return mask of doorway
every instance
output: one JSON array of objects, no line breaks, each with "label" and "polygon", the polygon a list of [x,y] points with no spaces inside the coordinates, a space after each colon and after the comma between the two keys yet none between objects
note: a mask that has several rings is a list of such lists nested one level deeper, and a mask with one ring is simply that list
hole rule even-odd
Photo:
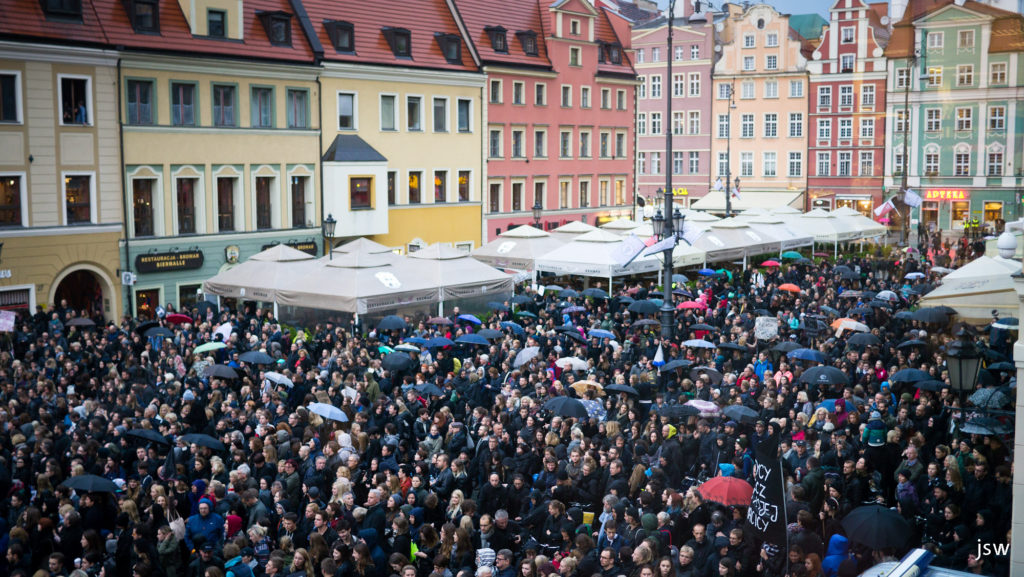
[{"label": "doorway", "polygon": [[94,273],[88,270],[80,269],[68,274],[60,281],[54,294],[54,304],[59,305],[65,301],[68,307],[80,312],[84,310],[89,318],[96,314],[103,315],[103,288],[101,282]]},{"label": "doorway", "polygon": [[146,290],[139,290],[135,291],[135,297],[136,315],[138,319],[142,321],[151,320],[155,319],[156,309],[160,304],[160,293],[159,289],[148,289]]}]

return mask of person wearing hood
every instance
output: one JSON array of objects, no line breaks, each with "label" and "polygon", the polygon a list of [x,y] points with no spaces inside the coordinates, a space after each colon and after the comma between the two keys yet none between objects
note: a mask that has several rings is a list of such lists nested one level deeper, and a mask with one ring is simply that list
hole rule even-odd
[{"label": "person wearing hood", "polygon": [[837,577],[840,564],[845,560],[851,558],[849,552],[849,541],[844,535],[836,534],[830,538],[825,558],[822,562],[822,569],[825,577]]},{"label": "person wearing hood", "polygon": [[250,566],[244,562],[241,552],[238,546],[232,543],[227,543],[223,549],[223,556],[226,561],[224,565],[225,571],[225,577],[253,577],[253,572]]},{"label": "person wearing hood", "polygon": [[198,512],[186,521],[185,541],[189,551],[197,548],[197,542],[201,544],[208,543],[219,545],[222,541],[225,522],[221,516],[213,512],[213,506],[211,501],[205,497],[198,502]]}]

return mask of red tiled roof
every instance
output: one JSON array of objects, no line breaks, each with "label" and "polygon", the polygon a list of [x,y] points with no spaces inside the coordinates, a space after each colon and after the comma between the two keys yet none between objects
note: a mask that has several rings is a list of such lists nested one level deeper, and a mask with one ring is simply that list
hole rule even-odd
[{"label": "red tiled roof", "polygon": [[[602,6],[598,8],[599,15],[596,19],[595,34],[595,39],[599,41],[624,45],[617,36],[610,21],[608,14]],[[608,61],[598,64],[598,71],[618,74],[635,75],[635,72],[626,52],[623,49],[622,54],[621,64],[613,64]]]},{"label": "red tiled roof", "polygon": [[78,22],[63,20],[47,19],[38,0],[3,0],[3,16],[0,20],[0,35],[17,37],[56,40],[74,44],[103,44],[106,39],[98,17],[89,0],[82,0],[82,21]]},{"label": "red tiled roof", "polygon": [[[989,53],[1024,51],[1024,18],[1020,15],[971,0],[967,0],[962,8],[993,17],[992,38]],[[910,55],[912,47],[914,31],[913,22],[926,15],[953,4],[955,0],[918,0],[910,3],[902,19],[895,26],[885,53],[887,58],[904,58]]]},{"label": "red tiled roof", "polygon": [[[499,4],[496,0],[455,0],[459,13],[483,62],[525,65],[551,66],[547,53],[540,5],[537,0],[521,0]],[[506,29],[508,53],[501,53],[494,50],[489,36],[485,27],[500,26]],[[526,56],[515,32],[533,30],[537,35],[537,56]]]},{"label": "red tiled roof", "polygon": [[[464,71],[476,70],[472,57],[463,39],[462,64],[451,64],[444,58],[434,33],[454,34],[462,38],[453,16],[444,0],[411,0],[376,2],[339,2],[335,0],[297,0],[304,6],[317,36],[324,49],[324,60],[332,61],[374,64],[397,65],[405,67],[441,69]],[[354,25],[355,54],[340,53],[335,49],[324,25],[325,20],[346,21]],[[382,31],[386,27],[409,29],[411,36],[411,59],[396,57],[392,52]]]}]

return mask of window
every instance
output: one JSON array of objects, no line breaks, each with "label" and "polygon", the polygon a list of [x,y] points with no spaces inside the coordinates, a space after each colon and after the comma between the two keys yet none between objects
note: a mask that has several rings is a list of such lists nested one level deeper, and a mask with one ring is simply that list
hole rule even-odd
[{"label": "window", "polygon": [[747,177],[753,176],[753,152],[741,152],[740,157],[740,176]]},{"label": "window", "polygon": [[957,65],[957,86],[973,86],[974,68],[972,64],[968,64],[966,65]]},{"label": "window", "polygon": [[154,203],[153,192],[155,180],[147,178],[134,178],[132,182],[133,224],[134,237],[148,237],[154,235]]},{"label": "window", "polygon": [[502,103],[502,80],[492,80],[490,81],[489,100],[490,103]]},{"label": "window", "polygon": [[20,99],[21,95],[20,78],[20,73],[14,72],[0,72],[0,122],[16,123],[21,121]]},{"label": "window", "polygon": [[536,40],[537,36],[535,32],[531,31],[521,31],[516,33],[524,53],[529,56],[537,56],[538,54],[537,41]]},{"label": "window", "polygon": [[[309,177],[305,176],[292,176],[290,179],[292,228],[301,228],[306,226],[306,190]],[[394,195],[395,173],[392,171],[387,173],[389,194],[389,203],[394,205]]]},{"label": "window", "polygon": [[273,111],[274,105],[273,88],[265,87],[251,87],[251,126],[255,128],[272,128],[274,124],[273,119]]},{"label": "window", "polygon": [[997,85],[1002,85],[1007,83],[1007,64],[1003,62],[998,62],[990,64],[990,84]]},{"label": "window", "polygon": [[353,209],[364,209],[371,208],[371,200],[372,178],[368,177],[350,177],[349,181],[350,193],[350,207]]},{"label": "window", "polygon": [[941,109],[935,108],[926,109],[926,125],[925,130],[928,132],[937,132],[941,130]]},{"label": "window", "polygon": [[422,172],[416,171],[410,171],[408,177],[408,204],[421,204]]},{"label": "window", "polygon": [[546,182],[540,181],[535,180],[534,185],[534,198],[533,205],[545,206],[546,188]]},{"label": "window", "polygon": [[791,80],[789,87],[790,87],[789,94],[790,98],[802,98],[804,94],[803,84],[802,80]]},{"label": "window", "polygon": [[651,79],[650,88],[650,98],[656,99],[661,97],[661,75],[652,75]]},{"label": "window", "polygon": [[974,30],[960,30],[958,33],[958,49],[973,49],[975,45]]},{"label": "window", "polygon": [[972,130],[973,124],[973,109],[966,107],[958,107],[956,110],[956,131],[968,131]]},{"label": "window", "polygon": [[753,71],[755,67],[755,56],[743,56],[743,71]]},{"label": "window", "polygon": [[490,183],[488,195],[488,204],[489,212],[496,213],[500,211],[501,185],[500,183]]},{"label": "window", "polygon": [[803,113],[789,113],[789,137],[803,137]]},{"label": "window", "polygon": [[696,60],[700,59],[700,47],[697,43],[690,46],[690,60]]},{"label": "window", "polygon": [[989,130],[1004,130],[1005,126],[1006,110],[1005,106],[993,106],[989,108],[989,121],[988,126]]},{"label": "window", "polygon": [[609,158],[611,150],[610,147],[610,134],[606,132],[601,132],[599,138],[599,153],[601,158]]},{"label": "window", "polygon": [[851,175],[852,153],[847,151],[838,152],[838,169],[837,176],[843,177],[847,177]]},{"label": "window", "polygon": [[777,174],[777,153],[773,151],[769,152],[764,152],[762,158],[763,176],[768,177],[775,177]]},{"label": "window", "polygon": [[927,85],[930,87],[938,87],[942,85],[942,66],[930,66],[927,71]]},{"label": "window", "polygon": [[193,234],[197,233],[196,222],[196,202],[197,198],[196,191],[199,180],[198,178],[177,178],[176,183],[177,221],[178,231],[178,235]]},{"label": "window", "polygon": [[873,109],[875,102],[875,85],[862,85],[861,90],[861,108]]},{"label": "window", "polygon": [[672,135],[680,135],[684,134],[684,116],[683,112],[673,112],[672,125]]},{"label": "window", "polygon": [[685,95],[684,89],[685,83],[684,79],[686,75],[682,74],[673,74],[673,88],[672,93],[673,97],[681,97]]},{"label": "window", "polygon": [[207,10],[207,32],[208,36],[216,38],[224,38],[226,35],[226,12],[222,10]]},{"label": "window", "polygon": [[749,81],[745,81],[741,83],[741,99],[753,99],[756,97],[755,90],[755,86],[753,82]]},{"label": "window", "polygon": [[725,152],[718,152],[718,175],[722,176],[726,174],[728,170],[728,154]]},{"label": "window", "polygon": [[673,151],[672,166],[672,174],[683,174],[684,164],[684,155],[682,151]]},{"label": "window", "polygon": [[611,93],[610,89],[604,88],[601,91],[601,100],[600,105],[602,109],[609,110],[611,109]]},{"label": "window", "polygon": [[41,4],[47,15],[47,16],[65,19],[70,19],[81,20],[82,13],[81,0],[44,0]]},{"label": "window", "polygon": [[925,152],[925,159],[924,168],[926,176],[934,176],[938,174],[939,170],[939,156],[938,147],[927,148]]},{"label": "window", "polygon": [[547,157],[546,148],[546,130],[535,129],[534,134],[534,157],[544,158]]},{"label": "window", "polygon": [[637,63],[644,63],[645,61],[645,51],[642,47],[637,50]]},{"label": "window", "polygon": [[638,167],[637,172],[640,174],[646,174],[646,163],[647,155],[643,151],[638,154]]},{"label": "window", "polygon": [[741,138],[754,138],[754,114],[741,114]]},{"label": "window", "polygon": [[842,27],[841,30],[841,44],[849,44],[854,42],[855,27]]},{"label": "window", "polygon": [[520,182],[512,182],[512,210],[517,212],[523,210],[523,193],[524,183]]},{"label": "window", "polygon": [[693,97],[699,97],[701,94],[701,78],[700,73],[690,73],[688,76],[688,96]]},{"label": "window", "polygon": [[662,174],[661,163],[661,152],[650,152],[651,164],[651,174]]},{"label": "window", "polygon": [[778,82],[775,80],[766,80],[764,84],[764,97],[767,99],[773,99],[778,98]]},{"label": "window", "polygon": [[852,107],[854,98],[853,90],[853,86],[848,85],[844,85],[839,87],[839,91],[840,95],[839,104],[840,107]]},{"label": "window", "polygon": [[406,122],[408,131],[422,131],[422,97],[418,96],[406,96]]},{"label": "window", "polygon": [[287,118],[288,128],[295,129],[304,129],[309,127],[309,108],[308,104],[309,94],[307,90],[301,89],[288,89],[286,95]]},{"label": "window", "polygon": [[831,86],[818,86],[818,104],[819,108],[831,108]]},{"label": "window", "polygon": [[910,72],[908,68],[897,68],[896,71],[896,84],[897,88],[904,89],[908,87],[910,83]]},{"label": "window", "polygon": [[615,156],[619,158],[624,158],[626,155],[626,150],[625,143],[626,135],[623,131],[616,134],[615,143]]},{"label": "window", "polygon": [[896,114],[894,124],[894,131],[899,134],[903,133],[908,129],[907,120],[907,113],[906,109],[895,109]]},{"label": "window", "polygon": [[626,110],[626,94],[625,90],[616,90],[616,106],[617,110]]},{"label": "window", "polygon": [[590,87],[583,86],[581,89],[581,93],[580,104],[581,108],[591,108],[590,99]]},{"label": "window", "polygon": [[743,48],[755,48],[755,36],[752,34],[745,34],[743,37]]},{"label": "window", "polygon": [[91,110],[91,102],[90,79],[85,77],[71,77],[59,75],[60,83],[60,99],[63,113],[62,124],[77,124],[84,125],[93,123],[90,116]]},{"label": "window", "polygon": [[647,117],[646,113],[637,113],[637,134],[642,136],[647,134]]},{"label": "window", "polygon": [[443,203],[447,202],[447,182],[448,172],[445,170],[434,170],[434,203]]},{"label": "window", "polygon": [[325,28],[334,47],[337,52],[346,53],[351,53],[355,52],[354,39],[355,39],[353,23],[345,21],[340,21],[326,20],[324,23]]},{"label": "window", "polygon": [[571,107],[572,103],[572,87],[564,84],[561,88],[561,107],[566,108]]},{"label": "window", "polygon": [[569,54],[569,66],[581,66],[581,62],[580,57],[581,52],[579,47],[571,47]]},{"label": "window", "polygon": [[400,58],[411,58],[411,34],[408,29],[400,28],[384,27],[382,31],[394,56]]},{"label": "window", "polygon": [[852,119],[848,118],[840,118],[839,121],[839,132],[838,136],[839,140],[852,140]]},{"label": "window", "polygon": [[257,230],[263,230],[272,228],[272,221],[271,214],[272,210],[271,189],[271,185],[274,179],[269,177],[256,177],[255,183],[256,226]]},{"label": "window", "polygon": [[213,123],[215,126],[228,127],[236,125],[235,106],[235,99],[236,87],[232,85],[213,85]]},{"label": "window", "polygon": [[589,187],[590,181],[580,179],[579,184],[579,207],[588,207],[590,204],[590,194]]},{"label": "window", "polygon": [[764,116],[764,137],[773,138],[777,137],[778,113],[766,113]]},{"label": "window", "polygon": [[606,180],[600,180],[599,183],[599,206],[607,206],[609,201],[609,182]]},{"label": "window", "polygon": [[701,130],[701,126],[700,111],[691,111],[687,114],[689,115],[688,122],[688,133],[692,135],[696,135],[700,134]]},{"label": "window", "polygon": [[954,176],[970,176],[970,151],[965,147],[957,147],[954,152]]},{"label": "window", "polygon": [[23,176],[19,175],[0,175],[0,227],[23,226],[26,224],[23,220],[22,208],[26,205],[23,198]]},{"label": "window", "polygon": [[874,134],[875,122],[873,118],[861,118],[860,121],[860,139],[870,139],[874,138]]},{"label": "window", "polygon": [[893,172],[894,175],[902,175],[904,168],[904,157],[901,151],[894,151]]},{"label": "window", "polygon": [[340,130],[354,130],[356,127],[355,105],[356,107],[356,95],[352,93],[338,93],[338,126]]},{"label": "window", "polygon": [[492,47],[495,52],[504,53],[508,54],[507,30],[500,26],[495,27],[487,26],[484,29],[489,35]]},{"label": "window", "polygon": [[258,13],[262,21],[269,40],[272,45],[285,46],[291,45],[291,15],[281,12],[265,12],[261,14]]},{"label": "window", "polygon": [[512,158],[525,158],[524,147],[524,131],[520,129],[516,130],[512,130]]},{"label": "window", "polygon": [[[525,104],[525,95],[524,97],[525,85],[523,82],[513,82],[513,104],[520,105]],[[495,85],[496,83],[498,92],[497,96],[500,100],[500,94],[501,81],[492,81],[492,102],[498,102],[499,100],[495,100]]]},{"label": "window", "polygon": [[448,132],[448,99],[445,97],[433,97],[433,132]]},{"label": "window", "polygon": [[789,177],[800,177],[802,174],[802,152],[789,152],[789,158],[788,173]]},{"label": "window", "polygon": [[729,99],[731,91],[731,84],[720,83],[718,86],[718,99]]},{"label": "window", "polygon": [[778,70],[778,55],[766,55],[766,70]]},{"label": "window", "polygon": [[874,171],[874,153],[871,151],[861,151],[859,161],[859,176],[872,176]]},{"label": "window", "polygon": [[237,178],[223,177],[217,179],[217,219],[219,232],[227,232],[235,230],[235,204],[234,200]]},{"label": "window", "polygon": [[[149,125],[153,124],[153,81],[131,80],[127,80],[127,123],[133,125]],[[3,101],[6,101],[6,97],[3,97]]]},{"label": "window", "polygon": [[535,105],[540,106],[546,106],[546,84],[542,83],[535,83]]},{"label": "window", "polygon": [[499,129],[491,129],[489,132],[489,139],[488,154],[489,158],[493,158],[497,159],[502,157],[501,147],[502,141],[502,131]]},{"label": "window", "polygon": [[766,33],[766,47],[778,47],[779,43],[779,38],[777,33],[773,32]]},{"label": "window", "polygon": [[944,43],[944,32],[927,32],[927,48],[930,50],[942,50]]},{"label": "window", "polygon": [[135,32],[140,33],[144,33],[159,34],[159,9],[157,0],[130,0],[128,4],[130,21]]},{"label": "window", "polygon": [[718,115],[718,119],[717,126],[718,124],[717,137],[720,138],[729,138],[729,120],[728,115],[724,114]]},{"label": "window", "polygon": [[567,181],[559,181],[559,208],[570,208],[570,190],[571,182]]},{"label": "window", "polygon": [[661,113],[659,112],[650,112],[650,131],[652,135],[658,135],[662,134]]},{"label": "window", "polygon": [[572,154],[572,141],[571,139],[572,135],[571,131],[560,131],[560,158],[571,158]]},{"label": "window", "polygon": [[830,176],[830,153],[826,152],[817,152],[816,176]]},{"label": "window", "polygon": [[854,58],[855,58],[853,54],[844,54],[840,56],[840,73],[849,73],[854,71]]},{"label": "window", "polygon": [[699,165],[700,153],[697,151],[688,151],[688,170],[689,174],[699,174]]},{"label": "window", "polygon": [[1003,176],[1003,152],[1000,150],[989,150],[987,157],[987,176]]},{"label": "window", "polygon": [[652,57],[651,62],[660,62],[660,47],[656,46],[652,48]]},{"label": "window", "polygon": [[818,119],[818,123],[817,138],[820,140],[829,140],[831,137],[831,119],[824,118],[826,119]]},{"label": "window", "polygon": [[472,100],[468,99],[457,99],[457,131],[460,133],[468,133],[472,132]]}]

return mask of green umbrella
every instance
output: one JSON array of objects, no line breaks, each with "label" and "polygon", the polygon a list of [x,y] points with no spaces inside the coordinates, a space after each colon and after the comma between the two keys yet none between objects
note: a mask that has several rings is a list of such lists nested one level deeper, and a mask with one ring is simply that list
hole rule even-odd
[{"label": "green umbrella", "polygon": [[384,345],[382,345],[378,347],[378,352],[384,354],[389,354],[395,351],[391,347]]},{"label": "green umbrella", "polygon": [[724,269],[719,269],[715,272],[719,274],[725,275],[731,282],[733,278],[733,274],[729,271],[723,268]]},{"label": "green umbrella", "polygon": [[795,251],[786,251],[781,254],[781,258],[786,259],[799,259],[803,257],[799,252]]},{"label": "green umbrella", "polygon": [[197,354],[218,350],[226,347],[226,344],[222,342],[209,342],[199,346],[195,348],[193,352]]}]

